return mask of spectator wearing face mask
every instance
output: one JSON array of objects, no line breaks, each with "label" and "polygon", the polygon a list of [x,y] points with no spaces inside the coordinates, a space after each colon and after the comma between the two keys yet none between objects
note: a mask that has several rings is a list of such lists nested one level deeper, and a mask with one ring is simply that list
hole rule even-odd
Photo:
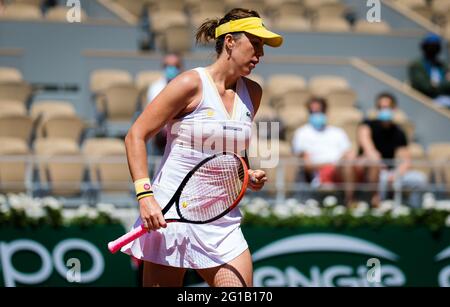
[{"label": "spectator wearing face mask", "polygon": [[412,87],[433,99],[437,105],[450,108],[450,75],[447,67],[439,58],[442,42],[440,36],[429,32],[424,38],[421,43],[422,57],[409,65],[408,72],[410,82]]},{"label": "spectator wearing face mask", "polygon": [[333,126],[327,124],[327,103],[325,99],[316,97],[310,99],[307,104],[307,108],[309,113],[309,123],[297,129],[294,135],[292,143],[294,153],[302,159],[307,177],[314,183],[321,185],[340,183],[344,183],[345,200],[348,206],[353,202],[354,190],[354,172],[352,162],[356,156],[351,147],[351,142],[343,129]]},{"label": "spectator wearing face mask", "polygon": [[[395,97],[389,93],[382,93],[377,96],[376,100],[377,118],[373,120],[365,120],[358,128],[357,134],[360,154],[368,166],[364,173],[367,175],[367,180],[371,183],[378,185],[378,190],[374,192],[372,199],[372,205],[376,207],[380,201],[386,199],[388,190],[397,185],[398,188],[403,187],[411,189],[417,189],[423,187],[426,183],[426,179],[425,175],[419,172],[410,170],[411,166],[411,156],[408,146],[407,138],[404,131],[398,125],[393,122],[394,113],[397,107],[397,102]],[[410,199],[410,205],[417,207],[421,205],[421,195],[417,193],[412,193]],[[393,158],[397,158],[400,162],[395,164]]]},{"label": "spectator wearing face mask", "polygon": [[[176,54],[167,54],[164,58],[163,63],[164,75],[159,79],[152,83],[147,92],[147,103],[150,104],[166,86],[168,83],[182,72],[183,65],[182,60],[180,56]],[[158,132],[148,145],[148,153],[151,155],[161,156],[164,152],[166,144],[166,140],[167,132],[164,127],[160,132]]]},{"label": "spectator wearing face mask", "polygon": [[182,60],[180,56],[176,54],[167,54],[164,58],[163,62],[164,76],[152,83],[147,92],[147,103],[151,103],[156,97],[165,87],[169,82],[182,72],[183,66]]}]

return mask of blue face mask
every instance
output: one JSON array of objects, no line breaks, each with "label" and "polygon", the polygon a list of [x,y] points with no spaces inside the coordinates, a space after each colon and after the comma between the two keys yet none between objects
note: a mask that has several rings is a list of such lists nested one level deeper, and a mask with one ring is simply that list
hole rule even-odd
[{"label": "blue face mask", "polygon": [[325,114],[323,113],[311,113],[309,117],[309,123],[317,130],[322,130],[325,126],[327,122],[327,118]]},{"label": "blue face mask", "polygon": [[171,80],[175,78],[180,72],[180,70],[175,66],[166,66],[165,69],[165,76],[167,80]]},{"label": "blue face mask", "polygon": [[388,122],[392,121],[393,117],[393,111],[389,108],[384,108],[379,110],[377,118],[381,121],[384,122]]}]

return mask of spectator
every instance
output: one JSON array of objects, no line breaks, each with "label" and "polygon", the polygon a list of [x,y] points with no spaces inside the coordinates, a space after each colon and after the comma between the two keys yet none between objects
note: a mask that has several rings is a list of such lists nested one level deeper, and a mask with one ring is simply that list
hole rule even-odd
[{"label": "spectator", "polygon": [[[406,136],[403,130],[393,122],[393,115],[397,106],[396,98],[391,93],[382,93],[377,96],[376,102],[377,114],[377,119],[371,120],[366,120],[358,127],[358,142],[360,146],[360,152],[364,161],[370,163],[366,173],[368,177],[367,180],[371,183],[378,184],[378,191],[375,192],[372,198],[372,205],[376,207],[380,201],[386,199],[388,189],[394,187],[398,190],[403,187],[414,189],[422,187],[426,184],[426,178],[424,174],[419,172],[410,170],[411,164],[411,157]],[[413,206],[418,208],[421,204],[421,193],[411,193],[409,202]],[[401,162],[395,166],[393,162],[393,158],[398,158]]]},{"label": "spectator", "polygon": [[430,33],[431,34],[426,35],[421,44],[422,58],[411,63],[408,72],[411,85],[416,89],[426,95],[434,99],[435,103],[440,106],[450,107],[450,75],[446,65],[439,60],[439,54],[441,50],[442,41],[438,35]]},{"label": "spectator", "polygon": [[[182,72],[182,66],[183,68],[182,60],[180,56],[176,54],[167,54],[163,60],[164,76],[152,83],[149,87],[147,93],[147,104],[151,103],[156,97],[164,88],[169,82]],[[166,139],[167,131],[163,128],[154,138],[148,149],[149,155],[162,155],[164,151],[166,144]]]},{"label": "spectator", "polygon": [[152,83],[147,92],[147,103],[150,103],[162,90],[167,84],[179,74],[183,71],[183,65],[182,60],[180,56],[176,54],[168,54],[164,57],[163,62],[164,76]]},{"label": "spectator", "polygon": [[293,138],[293,150],[296,155],[300,155],[304,163],[306,175],[315,183],[322,185],[344,182],[345,200],[347,205],[351,205],[353,201],[354,189],[354,172],[351,163],[355,158],[355,154],[351,148],[351,143],[344,130],[327,124],[327,103],[325,99],[315,97],[309,100],[307,107],[309,114],[309,123],[297,129]]}]

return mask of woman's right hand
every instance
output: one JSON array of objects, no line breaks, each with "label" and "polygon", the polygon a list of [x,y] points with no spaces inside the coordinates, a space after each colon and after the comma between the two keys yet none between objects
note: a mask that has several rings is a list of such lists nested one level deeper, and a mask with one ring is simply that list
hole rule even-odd
[{"label": "woman's right hand", "polygon": [[151,197],[146,197],[140,200],[139,199],[140,213],[141,219],[144,226],[146,228],[150,231],[151,230],[156,230],[162,227],[165,228],[167,227],[167,223],[166,223],[164,218],[160,207],[158,203],[154,197],[150,196]]}]

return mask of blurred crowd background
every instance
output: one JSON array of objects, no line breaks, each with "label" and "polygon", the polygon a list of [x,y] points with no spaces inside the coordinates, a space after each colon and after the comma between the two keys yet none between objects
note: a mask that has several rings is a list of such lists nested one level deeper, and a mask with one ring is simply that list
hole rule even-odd
[{"label": "blurred crowd background", "polygon": [[[261,153],[250,159],[251,166],[256,169],[268,154],[281,156],[275,168],[266,168],[270,181],[260,193],[249,193],[249,197],[262,196],[274,203],[281,203],[289,197],[305,200],[335,195],[341,204],[351,207],[363,200],[373,207],[387,200],[417,208],[422,206],[425,192],[442,201],[450,197],[450,75],[448,71],[448,40],[450,36],[450,0],[387,0],[376,2],[353,0],[169,0],[114,0],[78,1],[4,0],[0,2],[0,194],[23,193],[34,197],[53,196],[61,199],[66,207],[109,201],[118,206],[135,206],[134,193],[125,158],[124,137],[130,125],[166,84],[184,70],[207,65],[214,60],[214,47],[194,45],[195,28],[207,18],[222,17],[229,8],[242,7],[259,11],[266,26],[282,34],[286,41],[281,49],[266,49],[262,61],[250,76],[265,89],[261,105],[255,120],[258,129],[251,146]],[[161,131],[148,144],[150,175],[157,169],[165,144],[165,131]],[[279,130],[263,129],[261,123],[278,123]]]}]

